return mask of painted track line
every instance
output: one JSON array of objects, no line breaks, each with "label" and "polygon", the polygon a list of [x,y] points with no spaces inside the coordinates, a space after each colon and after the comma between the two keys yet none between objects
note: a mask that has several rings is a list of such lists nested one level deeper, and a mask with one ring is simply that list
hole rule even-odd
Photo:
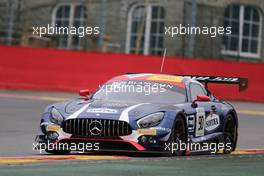
[{"label": "painted track line", "polygon": [[237,110],[237,113],[240,114],[247,115],[260,116],[264,116],[264,111],[260,111],[246,110]]},{"label": "painted track line", "polygon": [[69,161],[80,160],[97,160],[116,159],[121,159],[130,158],[126,156],[120,156],[94,155],[62,155],[64,156],[58,155],[43,155],[41,156],[29,156],[11,157],[0,157],[0,164],[25,163],[38,163],[42,162],[59,161],[66,161],[71,160]]},{"label": "painted track line", "polygon": [[31,100],[36,100],[51,101],[59,102],[60,101],[66,101],[71,99],[67,98],[57,97],[41,96],[33,96],[29,95],[13,94],[0,94],[0,97],[3,98],[12,98],[16,99]]},{"label": "painted track line", "polygon": [[[107,160],[126,159],[136,159],[136,157],[123,156],[97,155],[87,155],[83,154],[85,155],[46,155],[28,156],[8,157],[0,157],[0,164],[11,164],[30,163],[39,163],[55,161],[80,161],[99,160]],[[235,155],[251,155],[264,154],[264,149],[239,149],[232,153],[230,156]],[[158,159],[161,157],[155,157],[151,159]],[[217,156],[221,156],[221,152],[220,154],[216,155]],[[214,157],[214,155],[207,155],[210,156]],[[200,156],[205,156],[203,155],[198,155]],[[192,157],[197,157],[197,155],[195,156]],[[189,156],[185,157],[188,158]]]},{"label": "painted track line", "polygon": [[264,149],[239,149],[237,150],[233,152],[232,151],[232,155],[236,155],[251,154],[264,154]]}]

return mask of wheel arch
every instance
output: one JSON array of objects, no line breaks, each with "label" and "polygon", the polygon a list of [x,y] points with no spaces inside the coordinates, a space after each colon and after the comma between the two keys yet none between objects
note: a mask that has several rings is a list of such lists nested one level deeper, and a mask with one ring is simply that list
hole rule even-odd
[{"label": "wheel arch", "polygon": [[182,118],[184,122],[185,127],[185,131],[188,137],[188,129],[187,122],[187,118],[186,114],[182,111],[180,111],[176,114],[173,127],[174,128],[176,124],[176,120],[179,118]]}]

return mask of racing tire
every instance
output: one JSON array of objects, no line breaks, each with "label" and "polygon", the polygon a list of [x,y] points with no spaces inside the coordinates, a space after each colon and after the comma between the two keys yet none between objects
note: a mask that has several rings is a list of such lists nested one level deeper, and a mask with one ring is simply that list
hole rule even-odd
[{"label": "racing tire", "polygon": [[225,146],[223,151],[225,155],[226,154],[229,154],[234,151],[235,151],[237,142],[237,128],[238,128],[236,123],[235,120],[231,114],[229,114],[226,119],[224,127],[224,141],[223,141]]},{"label": "racing tire", "polygon": [[[170,137],[168,141],[172,144],[170,145],[175,145],[177,146],[177,150],[172,152],[171,150],[171,156],[185,156],[187,147],[187,133],[186,126],[184,120],[185,119],[181,117],[177,117],[173,130]],[[180,146],[183,146],[181,147],[185,150],[182,150]]]}]

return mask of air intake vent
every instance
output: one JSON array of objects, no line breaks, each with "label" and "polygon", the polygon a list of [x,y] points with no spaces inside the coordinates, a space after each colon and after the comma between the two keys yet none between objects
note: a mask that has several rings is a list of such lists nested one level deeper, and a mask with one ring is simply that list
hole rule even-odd
[{"label": "air intake vent", "polygon": [[133,132],[130,126],[127,122],[116,120],[95,119],[68,119],[63,125],[63,131],[65,132],[73,135],[73,137],[116,137],[129,135]]}]

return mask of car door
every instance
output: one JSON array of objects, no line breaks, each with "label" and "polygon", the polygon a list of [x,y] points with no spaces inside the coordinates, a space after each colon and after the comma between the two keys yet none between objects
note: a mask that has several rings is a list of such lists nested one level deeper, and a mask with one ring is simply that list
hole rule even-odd
[{"label": "car door", "polygon": [[[209,135],[211,130],[207,130],[213,127],[210,126],[210,123],[208,127],[207,118],[210,120],[209,118],[211,117],[212,111],[214,111],[215,107],[215,103],[208,99],[207,101],[196,101],[198,96],[202,96],[206,97],[207,96],[207,92],[203,86],[197,83],[191,83],[190,86],[190,101],[193,102],[195,101],[195,103],[192,103],[191,108],[194,110],[192,110],[194,113],[194,136],[197,137],[201,137],[207,135],[208,133]],[[219,118],[218,121],[217,123],[219,123]]]}]

